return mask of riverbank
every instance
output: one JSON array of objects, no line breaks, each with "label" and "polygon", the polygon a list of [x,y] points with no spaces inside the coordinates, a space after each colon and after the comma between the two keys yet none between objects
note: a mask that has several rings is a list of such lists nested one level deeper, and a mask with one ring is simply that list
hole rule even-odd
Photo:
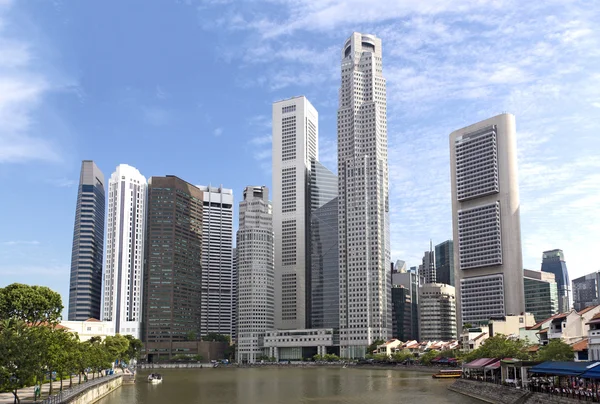
[{"label": "riverbank", "polygon": [[536,393],[525,390],[515,388],[491,383],[464,379],[458,379],[447,388],[454,392],[492,404],[575,404],[581,401],[575,399],[558,395],[553,395],[541,393]]}]

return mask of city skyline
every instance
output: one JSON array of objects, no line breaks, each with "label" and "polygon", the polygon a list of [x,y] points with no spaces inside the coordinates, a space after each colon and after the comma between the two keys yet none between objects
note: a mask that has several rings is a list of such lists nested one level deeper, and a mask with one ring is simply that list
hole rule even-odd
[{"label": "city skyline", "polygon": [[[233,189],[235,204],[241,199],[237,193],[249,183],[270,184],[270,132],[269,113],[272,101],[304,93],[321,113],[321,159],[327,167],[335,167],[335,111],[337,98],[339,45],[353,30],[372,33],[382,38],[389,91],[390,176],[392,257],[416,266],[429,239],[444,240],[451,238],[447,136],[450,131],[507,109],[517,117],[524,268],[539,269],[542,251],[559,248],[568,256],[571,280],[588,273],[586,252],[593,251],[595,230],[600,223],[600,214],[593,208],[598,192],[598,157],[593,153],[600,141],[593,136],[598,125],[592,118],[600,106],[593,65],[598,56],[585,52],[599,42],[597,33],[590,29],[598,10],[581,10],[577,3],[566,11],[556,2],[541,7],[532,27],[515,34],[519,22],[535,13],[525,5],[521,19],[492,6],[491,13],[504,22],[495,28],[478,18],[483,10],[474,5],[464,6],[473,12],[470,22],[446,9],[425,10],[408,5],[393,5],[386,20],[361,15],[359,3],[353,13],[336,13],[329,26],[321,17],[314,26],[303,28],[294,21],[319,16],[318,11],[336,10],[338,2],[294,14],[275,6],[281,19],[291,24],[259,25],[242,6],[236,22],[223,32],[230,41],[205,50],[208,61],[174,49],[173,65],[146,63],[143,70],[135,59],[154,61],[159,55],[141,48],[120,62],[117,74],[112,64],[96,67],[96,63],[131,49],[83,28],[87,14],[97,11],[93,6],[55,8],[52,4],[36,7],[4,1],[0,7],[0,22],[26,22],[30,24],[2,24],[0,31],[12,40],[0,45],[7,58],[0,61],[1,117],[18,117],[0,129],[0,181],[25,198],[1,201],[6,232],[0,233],[0,273],[7,284],[32,278],[61,292],[66,308],[77,174],[82,159],[93,159],[105,174],[121,163],[131,164],[148,176],[174,174],[195,183],[222,183]],[[190,70],[206,69],[206,75],[219,75],[216,66],[235,79],[221,89],[209,86],[204,92],[216,98],[193,97],[180,80],[194,80]],[[206,17],[200,22],[184,3],[164,9],[166,21],[180,23],[183,35],[213,30],[208,24],[226,24]],[[176,149],[156,144],[166,134],[186,141],[189,150],[226,149],[236,162],[223,171],[222,156],[204,155],[200,160],[180,149],[174,158],[160,158]],[[230,61],[243,44],[233,46],[234,28],[263,42],[241,53],[242,64]],[[240,103],[253,105],[239,109],[239,126],[227,119],[229,94],[238,94]],[[501,52],[507,58],[492,67],[481,67],[489,54]],[[282,30],[284,26],[291,32],[303,32],[315,42],[300,41]],[[232,5],[207,5],[202,12],[218,13]],[[32,205],[34,188],[45,195],[42,206]],[[154,5],[148,11],[150,21],[164,10]],[[98,49],[83,50],[83,45],[98,39]],[[458,60],[462,58],[473,67],[468,74]],[[533,66],[550,65],[558,68],[545,72]],[[140,22],[139,32],[150,33],[151,27]],[[446,67],[437,75],[434,70],[444,59]],[[51,30],[57,15],[63,23]],[[487,35],[470,38],[477,31]],[[403,36],[392,28],[402,28]],[[189,82],[195,87],[205,82]],[[532,64],[529,55],[539,59]],[[118,150],[109,147],[119,142]]]}]

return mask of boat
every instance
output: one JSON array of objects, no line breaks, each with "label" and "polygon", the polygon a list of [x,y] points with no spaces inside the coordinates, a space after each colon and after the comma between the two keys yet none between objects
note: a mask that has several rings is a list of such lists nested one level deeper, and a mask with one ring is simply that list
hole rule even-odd
[{"label": "boat", "polygon": [[153,373],[148,376],[148,382],[153,384],[157,384],[162,382],[162,380],[163,380],[161,375],[157,373]]},{"label": "boat", "polygon": [[441,370],[437,373],[432,375],[432,378],[458,378],[462,377],[462,370],[460,369],[452,369],[450,370]]}]

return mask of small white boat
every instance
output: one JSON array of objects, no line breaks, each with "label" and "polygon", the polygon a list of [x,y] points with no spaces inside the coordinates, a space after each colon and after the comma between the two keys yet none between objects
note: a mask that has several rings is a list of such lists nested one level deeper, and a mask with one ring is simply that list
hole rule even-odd
[{"label": "small white boat", "polygon": [[163,380],[161,375],[157,373],[153,373],[148,376],[148,382],[153,384],[157,384],[162,382],[162,380]]}]

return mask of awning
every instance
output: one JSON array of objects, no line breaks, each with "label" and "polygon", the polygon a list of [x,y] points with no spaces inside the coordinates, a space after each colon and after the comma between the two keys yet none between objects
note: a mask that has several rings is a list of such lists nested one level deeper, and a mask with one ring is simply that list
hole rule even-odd
[{"label": "awning", "polygon": [[[586,371],[580,375],[580,377],[592,379],[600,379],[600,366],[593,366],[595,367],[591,367]],[[598,365],[598,362],[595,362],[595,365]]]},{"label": "awning", "polygon": [[495,362],[485,366],[484,369],[487,370],[492,370],[497,369],[501,367],[501,361],[499,360]]},{"label": "awning", "polygon": [[438,363],[448,363],[448,358],[442,358],[438,360]]},{"label": "awning", "polygon": [[600,362],[561,362],[547,361],[535,366],[530,369],[530,373],[562,376],[577,376],[600,364]]},{"label": "awning", "polygon": [[485,367],[485,366],[494,362],[498,360],[499,359],[491,358],[481,358],[473,361],[463,366],[464,368],[473,369],[479,369]]}]

